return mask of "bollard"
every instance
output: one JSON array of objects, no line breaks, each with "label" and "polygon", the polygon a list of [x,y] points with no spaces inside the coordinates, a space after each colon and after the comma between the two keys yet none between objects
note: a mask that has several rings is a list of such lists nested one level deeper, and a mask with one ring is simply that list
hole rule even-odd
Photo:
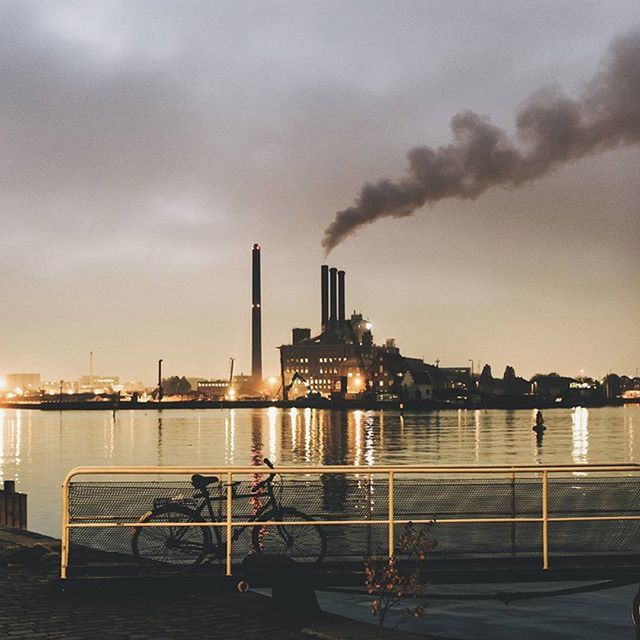
[{"label": "bollard", "polygon": [[237,586],[239,591],[243,592],[255,586],[265,588],[272,587],[272,602],[274,611],[292,616],[307,616],[320,611],[319,605],[314,589],[305,579],[304,568],[285,555],[254,553],[246,557],[242,563],[244,578]]},{"label": "bollard", "polygon": [[11,480],[5,480],[3,484],[3,488],[0,492],[0,526],[27,530],[27,495],[15,492],[15,481]]}]

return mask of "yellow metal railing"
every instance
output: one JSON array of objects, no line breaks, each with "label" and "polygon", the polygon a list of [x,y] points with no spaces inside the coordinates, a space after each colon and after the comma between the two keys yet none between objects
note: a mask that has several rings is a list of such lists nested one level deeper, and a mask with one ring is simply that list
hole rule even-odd
[{"label": "yellow metal railing", "polygon": [[[386,478],[388,485],[388,514],[386,519],[366,519],[295,521],[287,522],[287,526],[338,526],[384,525],[388,527],[388,542],[389,556],[394,556],[394,533],[396,525],[433,523],[433,518],[407,520],[395,517],[394,482],[398,475],[415,477],[428,476],[441,479],[448,476],[506,475],[514,485],[517,475],[540,476],[540,517],[437,518],[437,524],[499,523],[540,523],[542,531],[542,567],[546,570],[549,566],[549,524],[555,522],[640,520],[640,515],[549,517],[548,491],[550,474],[594,473],[625,473],[640,472],[640,464],[624,464],[513,465],[465,466],[293,466],[272,469],[254,466],[234,467],[78,467],[71,470],[64,479],[62,489],[61,579],[66,579],[69,559],[69,531],[74,528],[143,527],[224,527],[226,531],[226,575],[232,575],[233,527],[281,525],[277,522],[238,520],[233,519],[233,477],[262,473],[276,473],[289,476],[316,476],[322,474],[348,475],[371,478],[376,477]],[[71,522],[69,510],[70,485],[76,476],[107,475],[177,475],[188,476],[194,474],[216,475],[226,479],[226,518],[220,521],[206,522]]]}]

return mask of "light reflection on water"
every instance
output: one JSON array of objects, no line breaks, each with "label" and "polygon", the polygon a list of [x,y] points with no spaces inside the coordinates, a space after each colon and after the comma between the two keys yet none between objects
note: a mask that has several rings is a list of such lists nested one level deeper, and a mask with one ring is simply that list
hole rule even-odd
[{"label": "light reflection on water", "polygon": [[60,482],[71,467],[83,465],[258,465],[266,455],[279,464],[345,464],[366,467],[383,464],[438,464],[443,465],[635,462],[634,453],[638,448],[640,405],[597,409],[556,409],[543,412],[547,430],[540,444],[531,429],[536,413],[530,410],[504,411],[465,410],[422,413],[383,411],[331,411],[306,409],[133,411],[109,412],[46,412],[0,409],[0,479],[16,479],[19,490],[29,494],[29,524],[32,529],[58,536]]},{"label": "light reflection on water", "polygon": [[573,428],[572,429],[572,440],[573,444],[572,457],[574,464],[588,463],[589,442],[588,417],[589,413],[586,408],[578,407],[573,410],[572,415]]}]

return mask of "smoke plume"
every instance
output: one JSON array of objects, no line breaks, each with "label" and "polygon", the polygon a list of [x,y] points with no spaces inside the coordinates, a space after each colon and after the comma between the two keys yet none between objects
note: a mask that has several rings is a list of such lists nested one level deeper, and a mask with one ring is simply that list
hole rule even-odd
[{"label": "smoke plume", "polygon": [[450,125],[453,135],[453,143],[436,149],[426,146],[413,148],[407,154],[409,165],[406,178],[398,181],[384,179],[374,184],[366,182],[353,206],[337,213],[335,219],[326,229],[322,244],[327,254],[346,238],[362,227],[384,217],[398,218],[411,215],[423,205],[447,198],[474,199],[493,186],[516,186],[545,176],[560,166],[588,155],[640,142],[640,30],[636,29],[612,42],[598,74],[592,79],[579,99],[570,99],[555,88],[542,90],[534,94],[516,114],[517,144],[504,131],[472,111],[462,111],[453,117]]}]

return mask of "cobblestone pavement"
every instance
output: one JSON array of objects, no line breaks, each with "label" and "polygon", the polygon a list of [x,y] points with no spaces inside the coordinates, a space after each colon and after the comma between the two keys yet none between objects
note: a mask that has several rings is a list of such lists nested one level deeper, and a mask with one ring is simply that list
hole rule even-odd
[{"label": "cobblestone pavement", "polygon": [[122,592],[117,585],[86,590],[73,589],[64,593],[54,576],[35,573],[32,568],[14,567],[1,567],[0,572],[0,638],[6,639],[97,640],[171,640],[178,638],[217,640],[247,640],[270,637],[284,640],[310,637],[277,621],[269,611],[269,598],[252,593],[238,594],[228,592],[188,593],[173,593],[167,590],[145,593]]},{"label": "cobblestone pavement", "polygon": [[183,587],[166,583],[155,587],[126,580],[71,580],[64,588],[58,578],[59,541],[37,534],[0,527],[0,640],[30,639],[69,640],[247,640],[270,638],[281,640],[319,638],[323,640],[407,640],[412,634],[381,629],[375,625],[358,622],[339,616],[322,612],[305,615],[299,612],[299,605],[287,603],[284,611],[275,609],[272,598],[254,593],[240,593],[209,588]]}]

